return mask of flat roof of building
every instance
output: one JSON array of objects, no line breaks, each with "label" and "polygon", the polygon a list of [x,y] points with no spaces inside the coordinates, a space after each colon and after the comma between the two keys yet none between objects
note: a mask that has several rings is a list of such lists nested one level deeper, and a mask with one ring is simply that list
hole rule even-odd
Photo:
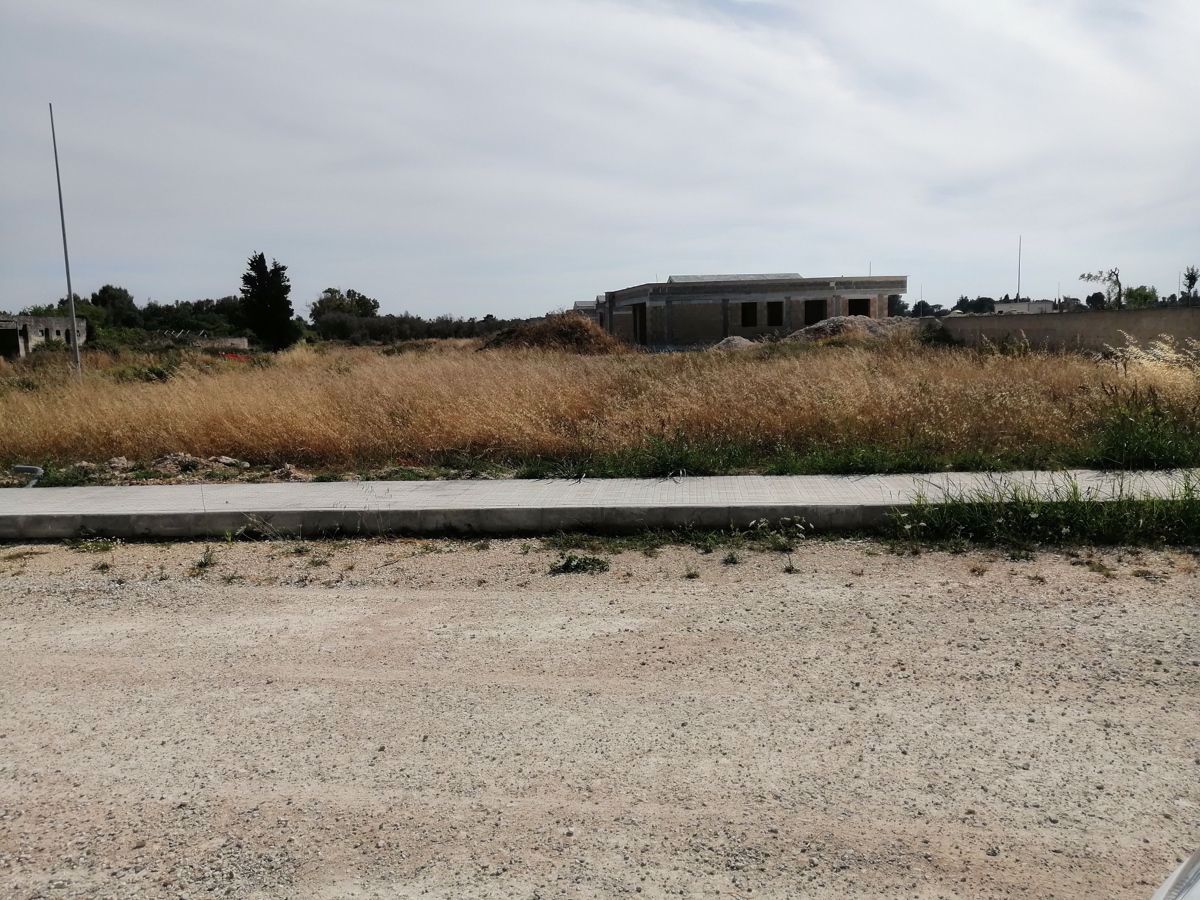
[{"label": "flat roof of building", "polygon": [[672,276],[665,282],[654,282],[633,286],[610,292],[604,298],[613,297],[619,300],[636,299],[643,296],[670,296],[679,297],[717,292],[733,294],[794,291],[798,293],[826,290],[836,290],[897,293],[907,293],[907,276],[889,275],[814,277],[807,278],[794,274],[758,274],[749,275]]},{"label": "flat roof of building", "polygon": [[730,274],[708,275],[673,275],[668,277],[667,283],[716,283],[758,281],[777,281],[799,279],[803,277],[798,273],[768,273],[764,274]]}]

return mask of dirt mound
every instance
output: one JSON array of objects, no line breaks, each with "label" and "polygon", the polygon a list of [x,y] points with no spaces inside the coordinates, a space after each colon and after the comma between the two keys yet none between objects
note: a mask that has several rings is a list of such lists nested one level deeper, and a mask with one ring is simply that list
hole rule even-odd
[{"label": "dirt mound", "polygon": [[756,343],[741,336],[730,336],[715,344],[710,349],[716,351],[728,351],[745,349],[755,347]]},{"label": "dirt mound", "polygon": [[786,340],[801,341],[812,341],[839,337],[884,338],[914,326],[913,320],[902,317],[893,317],[882,319],[876,319],[865,316],[834,316],[794,332]]},{"label": "dirt mound", "polygon": [[559,313],[502,330],[488,339],[480,349],[485,350],[511,348],[556,350],[587,355],[622,353],[628,349],[623,343],[603,330],[594,320],[574,313]]}]

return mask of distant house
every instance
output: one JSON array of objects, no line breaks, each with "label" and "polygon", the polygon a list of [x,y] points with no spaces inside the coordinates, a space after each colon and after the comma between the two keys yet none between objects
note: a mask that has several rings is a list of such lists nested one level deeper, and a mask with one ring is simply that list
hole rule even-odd
[{"label": "distant house", "polygon": [[[0,357],[8,359],[21,358],[29,355],[34,348],[49,341],[56,341],[71,346],[75,339],[71,317],[47,316],[0,316]],[[88,328],[86,319],[77,317],[80,346],[87,342]]]},{"label": "distant house", "polygon": [[1034,314],[1051,313],[1056,311],[1055,301],[1046,300],[1030,301],[997,301],[994,305],[994,314]]},{"label": "distant house", "polygon": [[[733,335],[752,339],[771,334],[785,334],[834,316],[857,315],[883,319],[889,315],[890,303],[907,292],[907,276],[877,276],[806,278],[794,273],[775,274],[671,276],[664,282],[649,283],[606,293],[597,299],[594,317],[608,332],[633,344],[653,346],[684,346],[714,343]],[[575,306],[587,315],[586,300]]]},{"label": "distant house", "polygon": [[573,312],[591,319],[599,324],[603,327],[603,295],[599,295],[595,300],[577,301],[573,304]]}]

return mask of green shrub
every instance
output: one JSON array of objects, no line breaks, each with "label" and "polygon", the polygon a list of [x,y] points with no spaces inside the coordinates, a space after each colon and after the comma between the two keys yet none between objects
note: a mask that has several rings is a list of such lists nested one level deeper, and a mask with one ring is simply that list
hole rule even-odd
[{"label": "green shrub", "polygon": [[574,553],[568,553],[561,556],[559,560],[550,567],[549,574],[553,575],[574,574],[599,574],[609,571],[610,565],[608,561],[595,556],[583,555],[578,555]]}]

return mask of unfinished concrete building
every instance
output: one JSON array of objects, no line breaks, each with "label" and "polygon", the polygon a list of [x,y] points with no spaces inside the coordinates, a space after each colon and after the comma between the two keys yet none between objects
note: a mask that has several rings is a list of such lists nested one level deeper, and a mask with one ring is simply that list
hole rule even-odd
[{"label": "unfinished concrete building", "polygon": [[664,347],[709,344],[734,335],[752,339],[774,334],[783,335],[834,316],[859,315],[874,318],[887,318],[891,303],[907,292],[907,276],[879,276],[806,278],[794,273],[733,275],[673,276],[662,282],[644,284],[604,294],[595,311],[598,321],[610,333],[633,344]]},{"label": "unfinished concrete building", "polygon": [[[7,316],[0,314],[0,358],[25,358],[35,347],[50,341],[56,341],[71,346],[75,338],[70,317],[17,315]],[[87,320],[81,317],[77,317],[81,345],[86,343],[88,335]]]}]

